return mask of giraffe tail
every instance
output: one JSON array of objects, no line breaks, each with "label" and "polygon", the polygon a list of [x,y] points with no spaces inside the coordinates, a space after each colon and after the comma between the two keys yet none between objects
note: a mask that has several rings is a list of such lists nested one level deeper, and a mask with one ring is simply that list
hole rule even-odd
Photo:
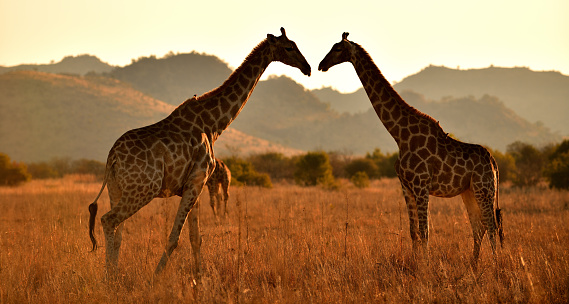
[{"label": "giraffe tail", "polygon": [[101,189],[94,201],[94,202],[89,205],[88,208],[90,216],[89,217],[89,236],[91,240],[93,247],[91,251],[95,251],[97,248],[97,242],[94,235],[95,220],[98,209],[98,205],[97,202],[107,184],[108,176],[109,176],[110,168],[114,163],[114,160],[109,167],[108,165],[105,171],[105,175]]},{"label": "giraffe tail", "polygon": [[496,220],[497,230],[500,242],[501,247],[503,248],[504,237],[503,230],[501,209],[499,207],[499,174],[498,167],[496,161],[492,157],[492,162],[494,166],[496,169],[496,198],[495,196],[496,203],[495,216]]}]

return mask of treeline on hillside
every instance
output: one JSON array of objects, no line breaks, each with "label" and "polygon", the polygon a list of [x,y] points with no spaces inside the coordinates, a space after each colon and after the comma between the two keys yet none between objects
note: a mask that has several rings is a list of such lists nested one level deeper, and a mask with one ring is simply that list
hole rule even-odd
[{"label": "treeline on hillside", "polygon": [[[384,154],[378,148],[363,157],[353,157],[344,153],[336,152],[313,151],[302,155],[288,157],[280,153],[273,152],[253,155],[246,157],[233,156],[222,159],[232,171],[232,185],[249,185],[267,187],[272,187],[272,180],[281,181],[293,181],[300,186],[314,186],[319,185],[329,189],[335,189],[339,187],[338,179],[348,179],[357,187],[367,187],[371,178],[396,177],[394,166],[398,153]],[[508,145],[507,152],[491,151],[498,164],[500,182],[510,182],[517,187],[534,187],[544,181],[548,182],[550,187],[561,189],[569,189],[569,139],[559,144],[537,148],[530,144],[517,142]],[[104,174],[105,164],[99,161],[83,159],[56,158],[48,162],[22,163],[11,162],[8,155],[0,153],[0,185],[14,186],[33,179],[57,178],[67,174],[93,174],[101,178]]]}]

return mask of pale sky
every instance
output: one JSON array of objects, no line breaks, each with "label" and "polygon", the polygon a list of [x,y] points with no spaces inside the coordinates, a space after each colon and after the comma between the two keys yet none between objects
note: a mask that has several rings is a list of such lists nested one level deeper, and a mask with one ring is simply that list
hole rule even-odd
[{"label": "pale sky", "polygon": [[138,57],[153,55],[161,57],[170,52],[181,53],[196,51],[216,55],[233,68],[238,67],[251,50],[268,34],[280,35],[279,27],[285,27],[289,39],[294,40],[312,67],[312,75],[309,79],[298,70],[278,63],[272,63],[264,76],[284,74],[310,89],[331,86],[343,92],[351,92],[362,86],[351,65],[345,64],[335,67],[325,73],[317,71],[318,65],[334,43],[340,41],[342,32],[350,32],[349,39],[362,45],[370,54],[384,75],[391,81],[400,81],[405,77],[418,72],[430,64],[462,69],[487,67],[491,65],[504,67],[525,66],[537,71],[554,70],[569,76],[569,0],[545,0],[535,1],[501,0],[463,1],[458,0],[344,1],[265,1],[226,1],[206,0],[201,2],[176,0],[147,1],[141,0],[105,0],[95,1],[73,0],[0,0],[0,66],[11,66],[27,63],[41,63],[57,62],[67,55],[91,54],[112,65],[125,66]]}]

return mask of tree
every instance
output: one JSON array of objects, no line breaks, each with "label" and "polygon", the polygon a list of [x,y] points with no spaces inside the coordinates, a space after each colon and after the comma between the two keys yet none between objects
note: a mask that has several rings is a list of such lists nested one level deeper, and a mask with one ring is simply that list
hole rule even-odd
[{"label": "tree", "polygon": [[516,168],[515,172],[515,176],[513,176],[512,181],[515,186],[522,187],[536,186],[542,178],[545,165],[545,161],[543,153],[533,146],[529,144],[517,141],[507,146],[507,152],[511,154],[514,159]]},{"label": "tree", "polygon": [[308,152],[308,153],[300,157],[297,162],[294,176],[296,183],[302,186],[311,186],[322,185],[328,188],[336,188],[335,181],[327,153],[323,152]]},{"label": "tree", "polygon": [[10,160],[9,156],[3,153],[0,153],[0,186],[16,186],[22,183],[29,181],[31,178],[30,174],[27,172],[25,164],[21,163],[13,162]]},{"label": "tree", "polygon": [[546,168],[545,173],[549,180],[549,185],[551,188],[564,189],[569,189],[569,140],[565,140],[555,148],[549,159],[550,161]]}]

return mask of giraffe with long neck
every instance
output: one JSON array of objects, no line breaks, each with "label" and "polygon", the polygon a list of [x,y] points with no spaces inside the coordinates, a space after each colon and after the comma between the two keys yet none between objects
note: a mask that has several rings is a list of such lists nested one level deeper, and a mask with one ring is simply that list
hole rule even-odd
[{"label": "giraffe with long neck", "polygon": [[319,65],[319,70],[326,72],[332,66],[345,62],[351,62],[380,120],[398,145],[399,153],[395,168],[401,184],[408,211],[411,236],[415,252],[420,243],[426,252],[428,248],[429,226],[429,195],[441,197],[452,197],[461,195],[467,210],[474,238],[473,265],[477,262],[483,237],[487,229],[494,257],[496,253],[495,233],[499,234],[501,244],[503,240],[501,213],[498,204],[498,169],[496,161],[484,147],[459,141],[448,136],[436,120],[412,107],[403,100],[382,74],[368,53],[359,45],[347,39],[348,33],[344,33],[340,42],[335,44]]},{"label": "giraffe with long neck", "polygon": [[287,38],[285,30],[281,28],[282,35],[278,37],[268,34],[266,39],[256,46],[241,65],[229,77],[221,86],[201,96],[188,99],[179,106],[166,118],[152,125],[128,131],[119,138],[112,147],[108,156],[104,181],[101,190],[94,202],[90,206],[89,232],[93,245],[93,251],[97,246],[93,233],[97,208],[97,201],[106,185],[109,193],[111,209],[101,217],[106,243],[106,258],[107,270],[112,273],[116,271],[122,236],[123,222],[156,197],[182,196],[165,250],[155,272],[159,273],[165,266],[173,250],[177,247],[180,234],[188,216],[190,217],[190,241],[195,262],[195,275],[201,274],[200,237],[197,201],[209,176],[215,168],[215,162],[213,146],[216,140],[238,115],[243,108],[267,66],[274,61],[279,61],[290,66],[298,68],[303,74],[310,76],[311,68],[293,41]]}]

